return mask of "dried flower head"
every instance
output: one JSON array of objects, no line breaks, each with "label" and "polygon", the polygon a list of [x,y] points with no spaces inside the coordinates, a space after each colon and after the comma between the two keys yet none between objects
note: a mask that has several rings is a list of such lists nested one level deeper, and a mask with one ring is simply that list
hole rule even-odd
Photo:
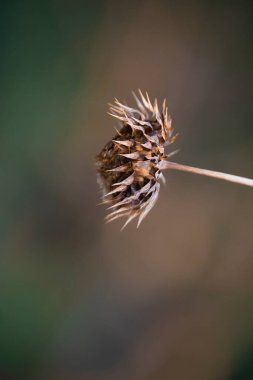
[{"label": "dried flower head", "polygon": [[164,178],[160,168],[161,162],[167,158],[164,152],[164,146],[173,143],[175,139],[171,125],[171,120],[167,113],[166,100],[164,100],[161,113],[159,110],[157,100],[152,104],[147,93],[145,97],[140,90],[140,99],[134,94],[138,109],[131,108],[121,103],[115,98],[115,105],[111,105],[110,110],[111,115],[120,120],[121,124],[121,128],[113,139],[105,145],[105,147],[97,157],[97,162],[99,177],[99,181],[103,189],[103,203],[110,203],[110,213],[106,218],[107,222],[123,216],[128,217],[124,227],[135,217],[139,216],[138,226],[154,205],[158,196],[160,185],[159,180]]},{"label": "dried flower head", "polygon": [[147,93],[145,97],[139,89],[140,99],[133,92],[138,108],[131,108],[115,99],[115,104],[110,106],[110,114],[120,121],[121,128],[112,140],[107,143],[101,152],[97,157],[97,162],[98,180],[103,190],[102,203],[109,204],[110,213],[106,216],[106,220],[109,222],[121,217],[128,217],[122,229],[132,220],[139,216],[137,225],[138,226],[154,205],[158,197],[160,186],[160,180],[166,181],[161,171],[165,169],[174,169],[208,176],[242,184],[253,187],[253,180],[228,174],[197,168],[168,161],[166,159],[176,152],[166,155],[164,151],[165,146],[171,144],[175,141],[176,137],[171,126],[171,120],[167,112],[166,100],[164,100],[161,111],[159,110],[157,100],[152,104]]}]

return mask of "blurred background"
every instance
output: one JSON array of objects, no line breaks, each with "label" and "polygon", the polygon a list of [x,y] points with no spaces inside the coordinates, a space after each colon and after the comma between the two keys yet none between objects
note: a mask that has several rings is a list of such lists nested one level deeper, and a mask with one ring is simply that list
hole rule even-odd
[{"label": "blurred background", "polygon": [[253,32],[251,1],[116,1],[48,0],[40,1],[2,1],[0,16],[1,178],[0,318],[0,380],[79,380],[253,380],[253,236],[252,232],[253,196],[251,188],[179,172],[166,172],[167,184],[162,186],[157,204],[137,231],[134,222],[121,233],[122,220],[106,225],[104,221],[105,209],[98,205],[101,195],[96,182],[94,157],[114,134],[115,120],[106,114],[109,102],[115,97],[134,105],[130,91],[140,88],[161,101],[166,96],[175,131],[180,133],[173,149],[180,148],[174,161],[253,178],[252,42]]}]

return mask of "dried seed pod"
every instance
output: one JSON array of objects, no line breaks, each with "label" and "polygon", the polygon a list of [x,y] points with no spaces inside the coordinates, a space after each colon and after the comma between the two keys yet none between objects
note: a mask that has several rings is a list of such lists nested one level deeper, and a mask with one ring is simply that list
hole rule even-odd
[{"label": "dried seed pod", "polygon": [[147,93],[145,97],[139,89],[140,99],[134,94],[138,109],[131,108],[115,99],[115,104],[110,106],[110,115],[120,120],[121,127],[116,136],[109,142],[105,146],[101,152],[97,157],[97,162],[98,180],[103,190],[102,203],[109,204],[109,208],[110,212],[105,219],[109,222],[126,215],[127,219],[122,229],[135,217],[139,217],[137,227],[148,213],[154,205],[158,197],[160,186],[159,179],[165,181],[162,170],[170,169],[183,171],[211,177],[253,187],[253,181],[252,179],[190,166],[168,161],[166,159],[176,152],[176,150],[168,155],[164,154],[164,147],[174,142],[176,138],[171,127],[171,120],[168,116],[165,99],[160,112],[158,108],[157,100],[152,104]]},{"label": "dried seed pod", "polygon": [[108,203],[110,212],[105,219],[109,222],[124,216],[128,217],[123,228],[133,219],[138,216],[138,226],[154,205],[158,197],[160,185],[159,180],[164,178],[160,169],[161,162],[167,158],[164,152],[164,146],[173,143],[176,137],[173,133],[171,125],[171,120],[168,114],[166,101],[163,102],[162,111],[159,111],[157,100],[152,104],[147,93],[145,97],[139,89],[140,99],[134,94],[138,109],[131,108],[121,103],[115,98],[115,104],[110,106],[110,115],[120,120],[121,128],[113,139],[107,143],[101,152],[97,157],[98,180],[103,190],[103,203]]}]

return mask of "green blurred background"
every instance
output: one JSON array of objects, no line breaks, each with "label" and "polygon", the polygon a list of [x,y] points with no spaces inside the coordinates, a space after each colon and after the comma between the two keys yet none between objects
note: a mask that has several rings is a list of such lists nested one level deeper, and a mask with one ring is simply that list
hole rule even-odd
[{"label": "green blurred background", "polygon": [[133,223],[123,233],[119,232],[122,222],[104,225],[105,209],[98,207],[99,195],[93,158],[113,135],[115,121],[107,115],[107,105],[115,96],[132,104],[131,90],[148,90],[151,97],[167,98],[175,130],[180,133],[175,147],[181,149],[175,161],[253,178],[253,102],[252,1],[106,1],[58,0],[32,1],[1,1],[0,21],[1,175],[0,321],[0,380],[28,379],[49,380],[165,380],[253,380],[253,243],[252,224],[253,206],[252,189],[181,173],[166,173],[167,185],[161,189],[159,200],[138,231]]}]

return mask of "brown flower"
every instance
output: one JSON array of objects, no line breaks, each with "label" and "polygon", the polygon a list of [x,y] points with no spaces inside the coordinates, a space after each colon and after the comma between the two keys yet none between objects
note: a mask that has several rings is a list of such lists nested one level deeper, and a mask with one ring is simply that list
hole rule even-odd
[{"label": "brown flower", "polygon": [[123,228],[133,219],[139,215],[137,227],[154,205],[158,196],[160,185],[159,180],[164,178],[160,168],[161,162],[167,158],[164,152],[164,146],[173,143],[176,137],[173,133],[171,126],[171,120],[167,113],[166,100],[164,100],[161,113],[159,110],[157,100],[152,104],[148,95],[144,96],[140,90],[140,99],[134,94],[138,109],[131,108],[115,99],[115,104],[110,106],[110,114],[121,121],[121,128],[113,139],[107,143],[97,158],[98,178],[103,190],[103,203],[108,203],[110,212],[105,219],[109,222],[120,217],[126,216],[127,220]]},{"label": "brown flower", "polygon": [[158,197],[160,186],[160,180],[166,181],[161,171],[167,169],[179,170],[221,179],[253,187],[253,180],[247,178],[219,172],[193,167],[172,162],[166,160],[169,156],[173,155],[175,151],[166,156],[164,149],[165,146],[171,144],[175,141],[176,135],[173,136],[173,130],[171,127],[171,120],[168,114],[165,99],[162,106],[162,111],[159,110],[157,100],[152,104],[147,93],[145,97],[139,89],[140,99],[133,93],[137,104],[137,109],[128,107],[115,99],[115,104],[110,106],[110,115],[120,120],[121,127],[114,138],[109,142],[105,146],[101,152],[97,157],[97,162],[98,180],[103,190],[102,203],[109,204],[110,213],[106,216],[106,220],[109,222],[126,215],[127,219],[122,229],[135,217],[139,217],[137,225],[137,228],[154,205]]}]

